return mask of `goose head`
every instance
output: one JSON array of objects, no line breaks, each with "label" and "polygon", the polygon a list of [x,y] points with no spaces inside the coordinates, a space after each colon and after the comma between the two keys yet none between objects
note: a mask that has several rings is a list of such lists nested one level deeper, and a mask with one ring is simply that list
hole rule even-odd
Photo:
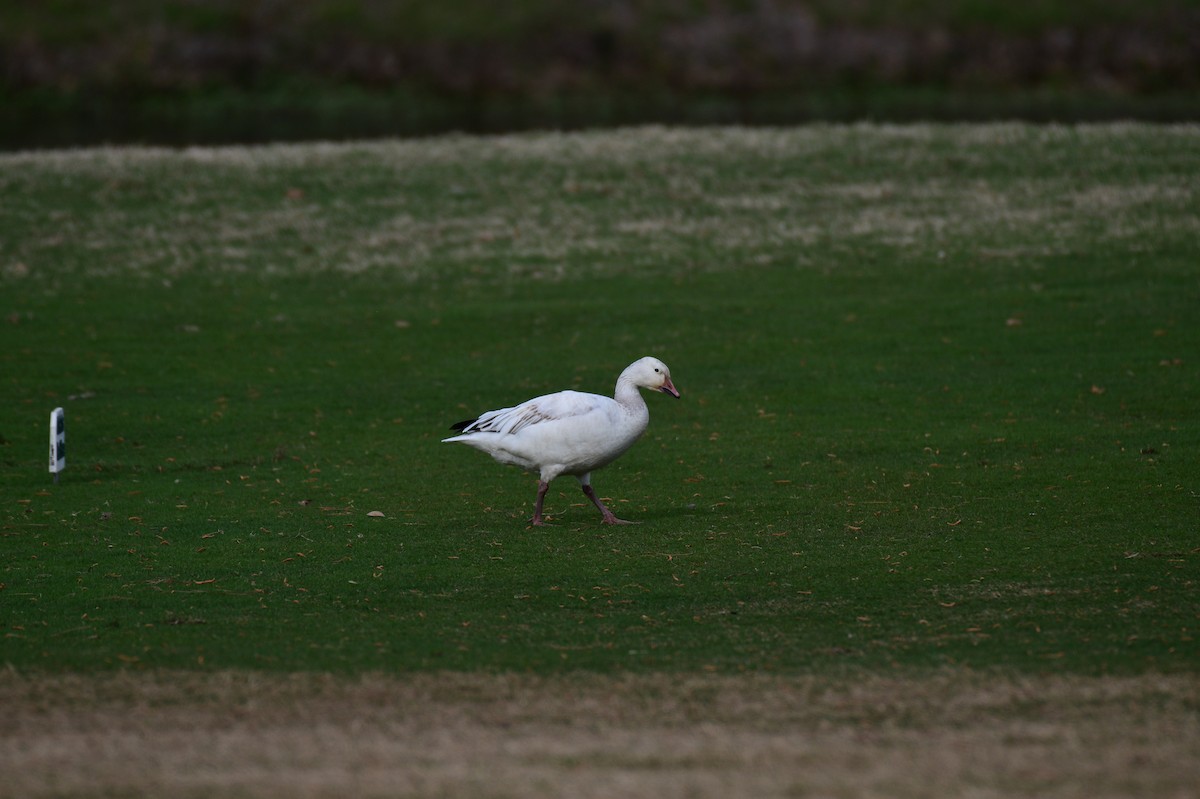
[{"label": "goose head", "polygon": [[640,359],[626,368],[621,377],[630,380],[634,385],[669,394],[678,399],[680,395],[671,381],[669,368],[659,359],[649,356]]}]

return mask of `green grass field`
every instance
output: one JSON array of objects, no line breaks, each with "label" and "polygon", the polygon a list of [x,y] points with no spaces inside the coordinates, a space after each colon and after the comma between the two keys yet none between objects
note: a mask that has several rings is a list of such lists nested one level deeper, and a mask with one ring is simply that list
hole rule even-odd
[{"label": "green grass field", "polygon": [[[958,666],[1022,673],[1197,672],[1200,401],[1200,129],[1194,126],[916,126],[684,131],[665,129],[248,149],[96,150],[0,156],[0,625],[0,662],[27,672],[163,669],[306,671],[772,671],[819,674]],[[593,478],[599,493],[637,526],[606,528],[569,477],[554,484],[547,502],[555,527],[528,529],[535,480],[441,439],[455,420],[562,387],[609,393],[620,369],[646,353],[668,362],[683,400],[650,395],[651,429],[633,450]],[[69,466],[58,486],[46,471],[47,417],[60,404],[67,411]]]}]

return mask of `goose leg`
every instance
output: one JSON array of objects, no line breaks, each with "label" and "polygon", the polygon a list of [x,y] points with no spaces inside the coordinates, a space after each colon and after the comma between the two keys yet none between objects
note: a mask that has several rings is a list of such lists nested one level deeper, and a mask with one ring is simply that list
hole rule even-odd
[{"label": "goose leg", "polygon": [[543,509],[544,499],[550,484],[546,481],[539,481],[535,510],[531,523],[534,526],[541,526],[545,524],[543,517]]},{"label": "goose leg", "polygon": [[589,483],[583,483],[581,487],[584,493],[599,510],[603,516],[603,523],[608,524],[632,524],[633,522],[628,521],[617,518],[601,501]]}]

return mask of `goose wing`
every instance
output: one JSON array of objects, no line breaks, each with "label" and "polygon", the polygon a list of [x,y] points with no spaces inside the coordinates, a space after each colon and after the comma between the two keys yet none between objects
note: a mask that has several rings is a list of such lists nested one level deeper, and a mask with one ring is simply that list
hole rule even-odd
[{"label": "goose wing", "polygon": [[533,426],[579,418],[600,408],[606,398],[591,394],[573,391],[563,391],[532,399],[513,407],[485,412],[475,419],[458,423],[452,427],[465,435],[478,432],[485,432],[505,434],[515,434],[526,428]]}]

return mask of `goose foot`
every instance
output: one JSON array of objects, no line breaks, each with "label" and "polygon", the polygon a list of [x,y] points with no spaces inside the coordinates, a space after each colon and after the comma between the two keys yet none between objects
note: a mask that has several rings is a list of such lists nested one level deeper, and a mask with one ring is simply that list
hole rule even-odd
[{"label": "goose foot", "polygon": [[634,524],[635,522],[624,520],[615,516],[601,501],[590,484],[584,484],[582,487],[583,492],[600,511],[602,514],[602,523],[605,524],[615,525]]}]

